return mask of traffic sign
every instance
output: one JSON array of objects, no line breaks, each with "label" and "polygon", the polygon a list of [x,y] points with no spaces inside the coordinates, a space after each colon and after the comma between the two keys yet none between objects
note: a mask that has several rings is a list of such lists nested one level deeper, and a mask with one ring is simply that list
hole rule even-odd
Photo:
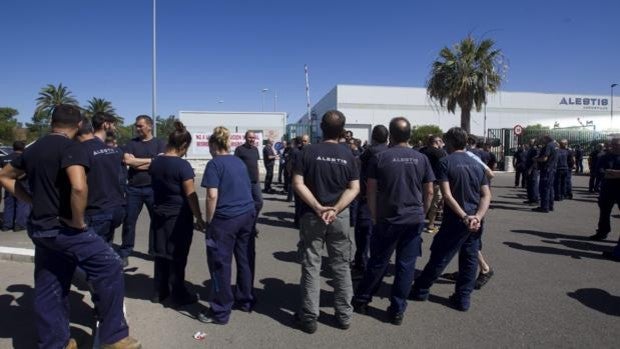
[{"label": "traffic sign", "polygon": [[515,135],[518,136],[520,136],[523,132],[523,127],[520,125],[516,125],[513,130]]}]

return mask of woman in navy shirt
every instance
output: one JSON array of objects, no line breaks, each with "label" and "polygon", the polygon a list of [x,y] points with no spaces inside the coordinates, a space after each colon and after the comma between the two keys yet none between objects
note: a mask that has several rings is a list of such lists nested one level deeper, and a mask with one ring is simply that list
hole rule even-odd
[{"label": "woman in navy shirt", "polygon": [[194,186],[194,173],[188,161],[182,159],[191,144],[191,135],[180,121],[175,121],[174,125],[175,129],[168,137],[168,143],[165,153],[153,159],[149,168],[154,196],[154,214],[151,224],[149,239],[149,253],[155,257],[154,270],[154,291],[151,301],[158,303],[171,295],[174,302],[178,305],[185,305],[197,302],[197,295],[189,293],[185,286],[185,268],[194,230],[194,217],[196,221],[196,228],[203,230],[204,224]]},{"label": "woman in navy shirt", "polygon": [[[209,311],[199,314],[199,320],[206,323],[226,324],[229,320],[232,307],[248,312],[252,310],[254,299],[252,291],[252,274],[249,261],[250,255],[249,243],[251,239],[255,214],[254,202],[252,197],[250,179],[245,164],[238,158],[230,154],[230,134],[227,128],[221,127],[216,127],[209,139],[209,148],[213,159],[207,164],[201,186],[207,188],[206,219],[208,226],[206,233],[206,238],[208,265],[212,280],[211,287],[211,298]],[[236,288],[234,295],[231,285],[231,265],[233,254],[237,265],[237,275]]]}]

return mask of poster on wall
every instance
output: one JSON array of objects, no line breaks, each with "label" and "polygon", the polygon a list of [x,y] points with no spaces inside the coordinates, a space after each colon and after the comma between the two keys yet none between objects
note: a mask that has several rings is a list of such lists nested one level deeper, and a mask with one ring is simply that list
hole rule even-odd
[{"label": "poster on wall", "polygon": [[[194,136],[193,155],[209,155],[209,141],[210,133],[196,133],[192,136]],[[235,149],[245,143],[245,133],[230,133],[230,152],[234,153]],[[260,150],[262,149],[263,139],[263,132],[255,132],[256,138],[255,142],[255,146]],[[259,155],[263,153],[259,151]]]}]

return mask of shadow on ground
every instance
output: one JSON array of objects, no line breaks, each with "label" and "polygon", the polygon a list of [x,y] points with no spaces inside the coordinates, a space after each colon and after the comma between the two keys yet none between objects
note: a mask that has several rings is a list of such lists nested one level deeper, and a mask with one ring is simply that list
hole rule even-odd
[{"label": "shadow on ground", "polygon": [[[34,298],[34,290],[30,285],[17,284],[8,286],[6,290],[9,294],[0,294],[0,338],[12,338],[12,342],[13,348],[20,349],[37,348],[37,334],[35,326],[34,309],[33,310]],[[84,301],[84,296],[77,292],[71,290],[68,297],[70,309],[70,318],[71,324],[76,324],[93,329],[95,325],[93,315],[93,310],[91,306]],[[90,334],[81,329],[74,326],[70,326],[70,336],[76,339],[80,347],[87,347],[92,346],[92,340]]]},{"label": "shadow on ground", "polygon": [[585,288],[583,289],[579,289],[574,292],[567,293],[568,296],[578,301],[588,307],[604,314],[614,316],[620,316],[620,296],[614,296],[603,290],[595,288]]}]

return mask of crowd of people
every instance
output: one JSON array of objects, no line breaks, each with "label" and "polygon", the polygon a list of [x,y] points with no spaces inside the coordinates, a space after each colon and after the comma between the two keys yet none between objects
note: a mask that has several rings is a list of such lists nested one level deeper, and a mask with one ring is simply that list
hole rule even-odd
[{"label": "crowd of people", "polygon": [[[295,204],[295,225],[301,234],[298,246],[301,266],[299,311],[294,316],[301,331],[315,333],[319,315],[321,258],[325,249],[333,278],[335,315],[339,328],[349,329],[354,311],[364,315],[388,268],[389,260],[395,252],[395,270],[387,319],[394,325],[402,324],[408,300],[427,301],[432,285],[442,275],[457,281],[450,301],[455,310],[468,311],[473,290],[484,286],[495,273],[481,254],[485,215],[491,200],[490,182],[497,162],[485,143],[478,143],[461,128],[452,128],[443,135],[430,135],[424,148],[410,148],[411,123],[404,117],[395,117],[388,126],[374,126],[370,144],[361,144],[345,127],[346,117],[337,110],[328,111],[321,119],[322,142],[311,144],[307,134],[292,140],[278,151],[269,139],[262,151],[266,173],[263,190],[260,185],[256,135],[249,130],[245,135],[245,143],[231,152],[229,129],[216,127],[208,140],[212,159],[207,164],[200,184],[206,191],[206,206],[202,212],[196,191],[194,171],[185,157],[193,138],[179,120],[165,142],[152,137],[153,119],[143,114],[135,119],[136,138],[119,148],[110,134],[115,129],[113,116],[98,112],[90,119],[83,118],[79,108],[61,104],[52,111],[51,132],[27,148],[17,142],[15,155],[3,163],[0,182],[9,194],[32,209],[26,224],[20,215],[8,229],[26,227],[35,247],[35,309],[40,348],[77,348],[77,343],[69,337],[68,297],[71,280],[76,268],[84,272],[90,285],[103,348],[141,348],[140,342],[130,336],[123,310],[124,286],[123,267],[127,266],[135,244],[136,222],[144,204],[150,216],[148,253],[155,259],[151,302],[159,303],[168,300],[180,306],[196,303],[199,298],[185,287],[185,269],[194,231],[204,232],[210,282],[209,309],[197,315],[201,322],[225,325],[234,309],[250,313],[257,302],[254,290],[257,226],[257,218],[263,206],[262,193],[273,194],[274,162],[281,162],[277,180],[284,182],[284,195]],[[515,162],[517,170],[516,184],[528,187],[528,203],[541,202],[535,211],[546,212],[554,209],[553,201],[572,197],[570,173],[576,162],[565,141],[556,142],[546,135],[538,144],[535,140],[518,151]],[[620,138],[614,138],[594,166],[595,177],[600,179],[600,221],[596,239],[606,238],[610,231],[609,217],[614,203],[620,205]],[[414,280],[416,260],[422,253],[422,232],[434,234],[430,257],[421,274]],[[459,260],[457,273],[442,274],[457,252]],[[114,230],[122,225],[122,244],[113,250]],[[236,264],[236,288],[231,286],[233,256]],[[620,244],[608,257],[620,260]],[[355,234],[355,256],[350,256],[353,250],[350,232]]]}]

